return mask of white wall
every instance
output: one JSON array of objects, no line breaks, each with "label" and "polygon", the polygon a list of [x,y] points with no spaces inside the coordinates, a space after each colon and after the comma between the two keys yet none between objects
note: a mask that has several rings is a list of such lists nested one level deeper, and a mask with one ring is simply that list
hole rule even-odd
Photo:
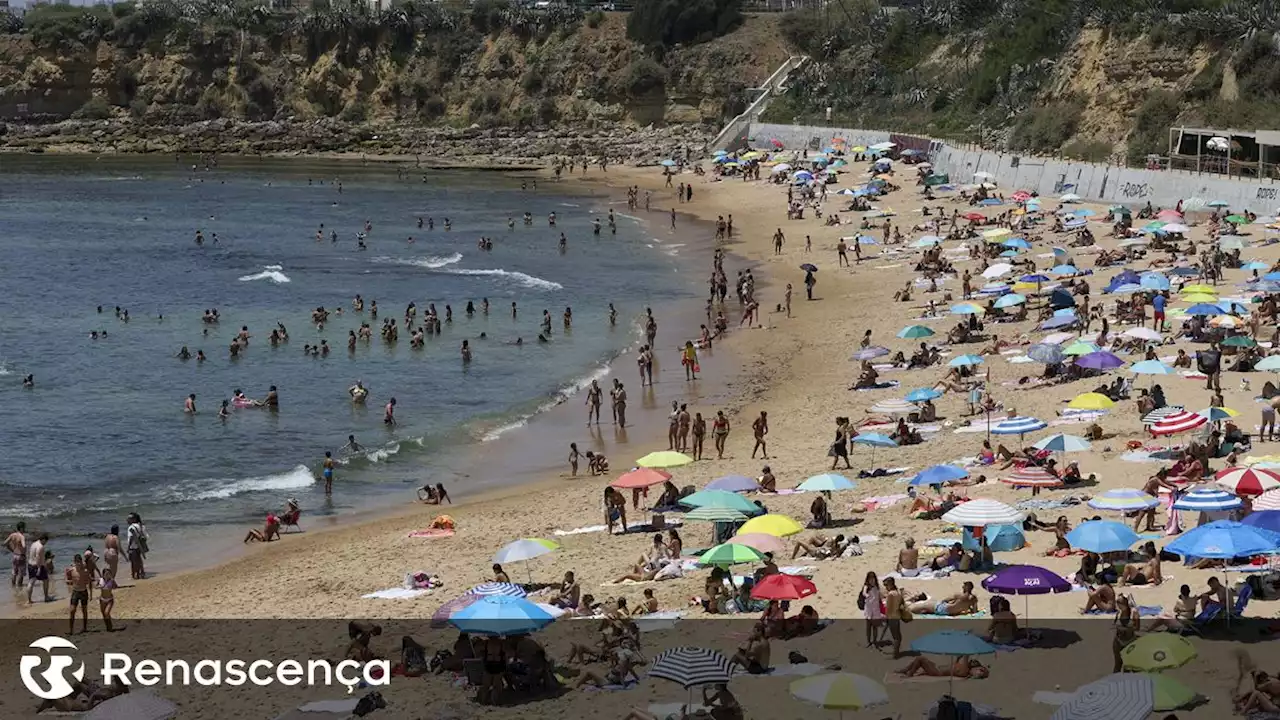
[{"label": "white wall", "polygon": [[[1227,202],[1233,211],[1250,210],[1261,215],[1280,215],[1280,182],[1268,179],[1235,179],[1216,174],[1176,170],[1127,169],[1103,164],[1079,162],[1028,155],[959,148],[940,141],[932,157],[936,172],[949,174],[954,183],[972,182],[974,172],[988,172],[1005,191],[1024,189],[1050,198],[1072,191],[1086,199],[1117,204],[1172,207],[1180,200],[1199,198],[1207,202],[1217,200]],[[753,123],[749,131],[756,147],[763,146],[775,138],[789,149],[829,146],[835,137],[845,138],[850,145],[869,145],[890,140],[890,132],[841,128]]]}]

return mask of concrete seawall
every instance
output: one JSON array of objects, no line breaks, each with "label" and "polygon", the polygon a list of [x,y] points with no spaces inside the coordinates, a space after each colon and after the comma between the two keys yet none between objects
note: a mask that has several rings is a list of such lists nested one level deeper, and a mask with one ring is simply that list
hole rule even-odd
[{"label": "concrete seawall", "polygon": [[[971,183],[976,172],[987,172],[1005,192],[1024,189],[1049,198],[1070,192],[1089,200],[1119,204],[1171,207],[1181,200],[1225,201],[1233,211],[1249,210],[1261,215],[1275,215],[1280,207],[1280,182],[1268,179],[1237,179],[1215,174],[1176,170],[1147,170],[953,146],[943,141],[932,140],[929,145],[936,172],[949,174],[954,183]],[[897,136],[889,132],[856,129],[755,123],[750,131],[759,146],[775,138],[788,148],[827,147],[834,138],[844,138],[849,145],[869,145],[893,140]]]}]

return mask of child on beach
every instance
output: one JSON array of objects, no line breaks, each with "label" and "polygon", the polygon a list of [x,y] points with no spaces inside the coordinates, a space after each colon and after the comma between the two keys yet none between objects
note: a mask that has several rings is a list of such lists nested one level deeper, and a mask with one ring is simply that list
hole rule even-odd
[{"label": "child on beach", "polygon": [[571,477],[576,477],[578,473],[578,464],[580,456],[576,443],[570,443],[570,450],[568,459],[571,469]]}]

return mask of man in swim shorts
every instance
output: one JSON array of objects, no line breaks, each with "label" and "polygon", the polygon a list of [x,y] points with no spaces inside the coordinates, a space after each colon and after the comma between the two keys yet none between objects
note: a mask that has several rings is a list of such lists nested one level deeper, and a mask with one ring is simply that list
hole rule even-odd
[{"label": "man in swim shorts", "polygon": [[41,534],[37,540],[29,544],[26,558],[27,566],[28,590],[27,594],[28,604],[33,604],[32,595],[37,582],[42,583],[45,603],[52,599],[49,593],[47,568],[45,564],[45,546],[48,541],[48,534]]},{"label": "man in swim shorts", "polygon": [[322,470],[325,486],[325,496],[331,495],[334,471],[334,461],[331,452],[326,451]]},{"label": "man in swim shorts", "polygon": [[12,556],[11,587],[22,587],[27,575],[25,567],[26,561],[26,550],[25,523],[18,522],[14,531],[7,538],[5,542],[5,548],[9,550]]},{"label": "man in swim shorts", "polygon": [[66,569],[65,577],[70,594],[70,604],[69,635],[74,634],[74,623],[77,605],[80,609],[82,617],[82,632],[87,632],[87,625],[90,573],[84,563],[82,556],[78,554],[73,558],[73,564]]}]

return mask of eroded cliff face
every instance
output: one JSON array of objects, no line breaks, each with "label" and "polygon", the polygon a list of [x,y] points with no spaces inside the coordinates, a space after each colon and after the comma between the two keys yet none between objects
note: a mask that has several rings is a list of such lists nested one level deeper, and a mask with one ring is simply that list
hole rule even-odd
[{"label": "eroded cliff face", "polygon": [[[159,40],[128,41],[110,34],[87,46],[74,42],[51,45],[28,32],[0,36],[0,120],[8,121],[7,145],[34,148],[63,142],[99,145],[109,141],[122,151],[163,151],[186,143],[174,128],[195,127],[194,136],[226,134],[246,152],[340,148],[345,142],[412,152],[416,139],[483,133],[506,137],[516,130],[534,135],[679,125],[696,126],[705,134],[739,112],[749,99],[747,89],[761,84],[786,57],[772,17],[752,17],[737,31],[707,43],[671,49],[661,59],[627,39],[624,13],[606,13],[571,25],[533,31],[429,31],[396,37],[380,35],[373,44],[342,37],[328,44],[291,36],[259,36],[229,29],[201,30]],[[171,142],[142,128],[164,128],[175,136]]]}]

